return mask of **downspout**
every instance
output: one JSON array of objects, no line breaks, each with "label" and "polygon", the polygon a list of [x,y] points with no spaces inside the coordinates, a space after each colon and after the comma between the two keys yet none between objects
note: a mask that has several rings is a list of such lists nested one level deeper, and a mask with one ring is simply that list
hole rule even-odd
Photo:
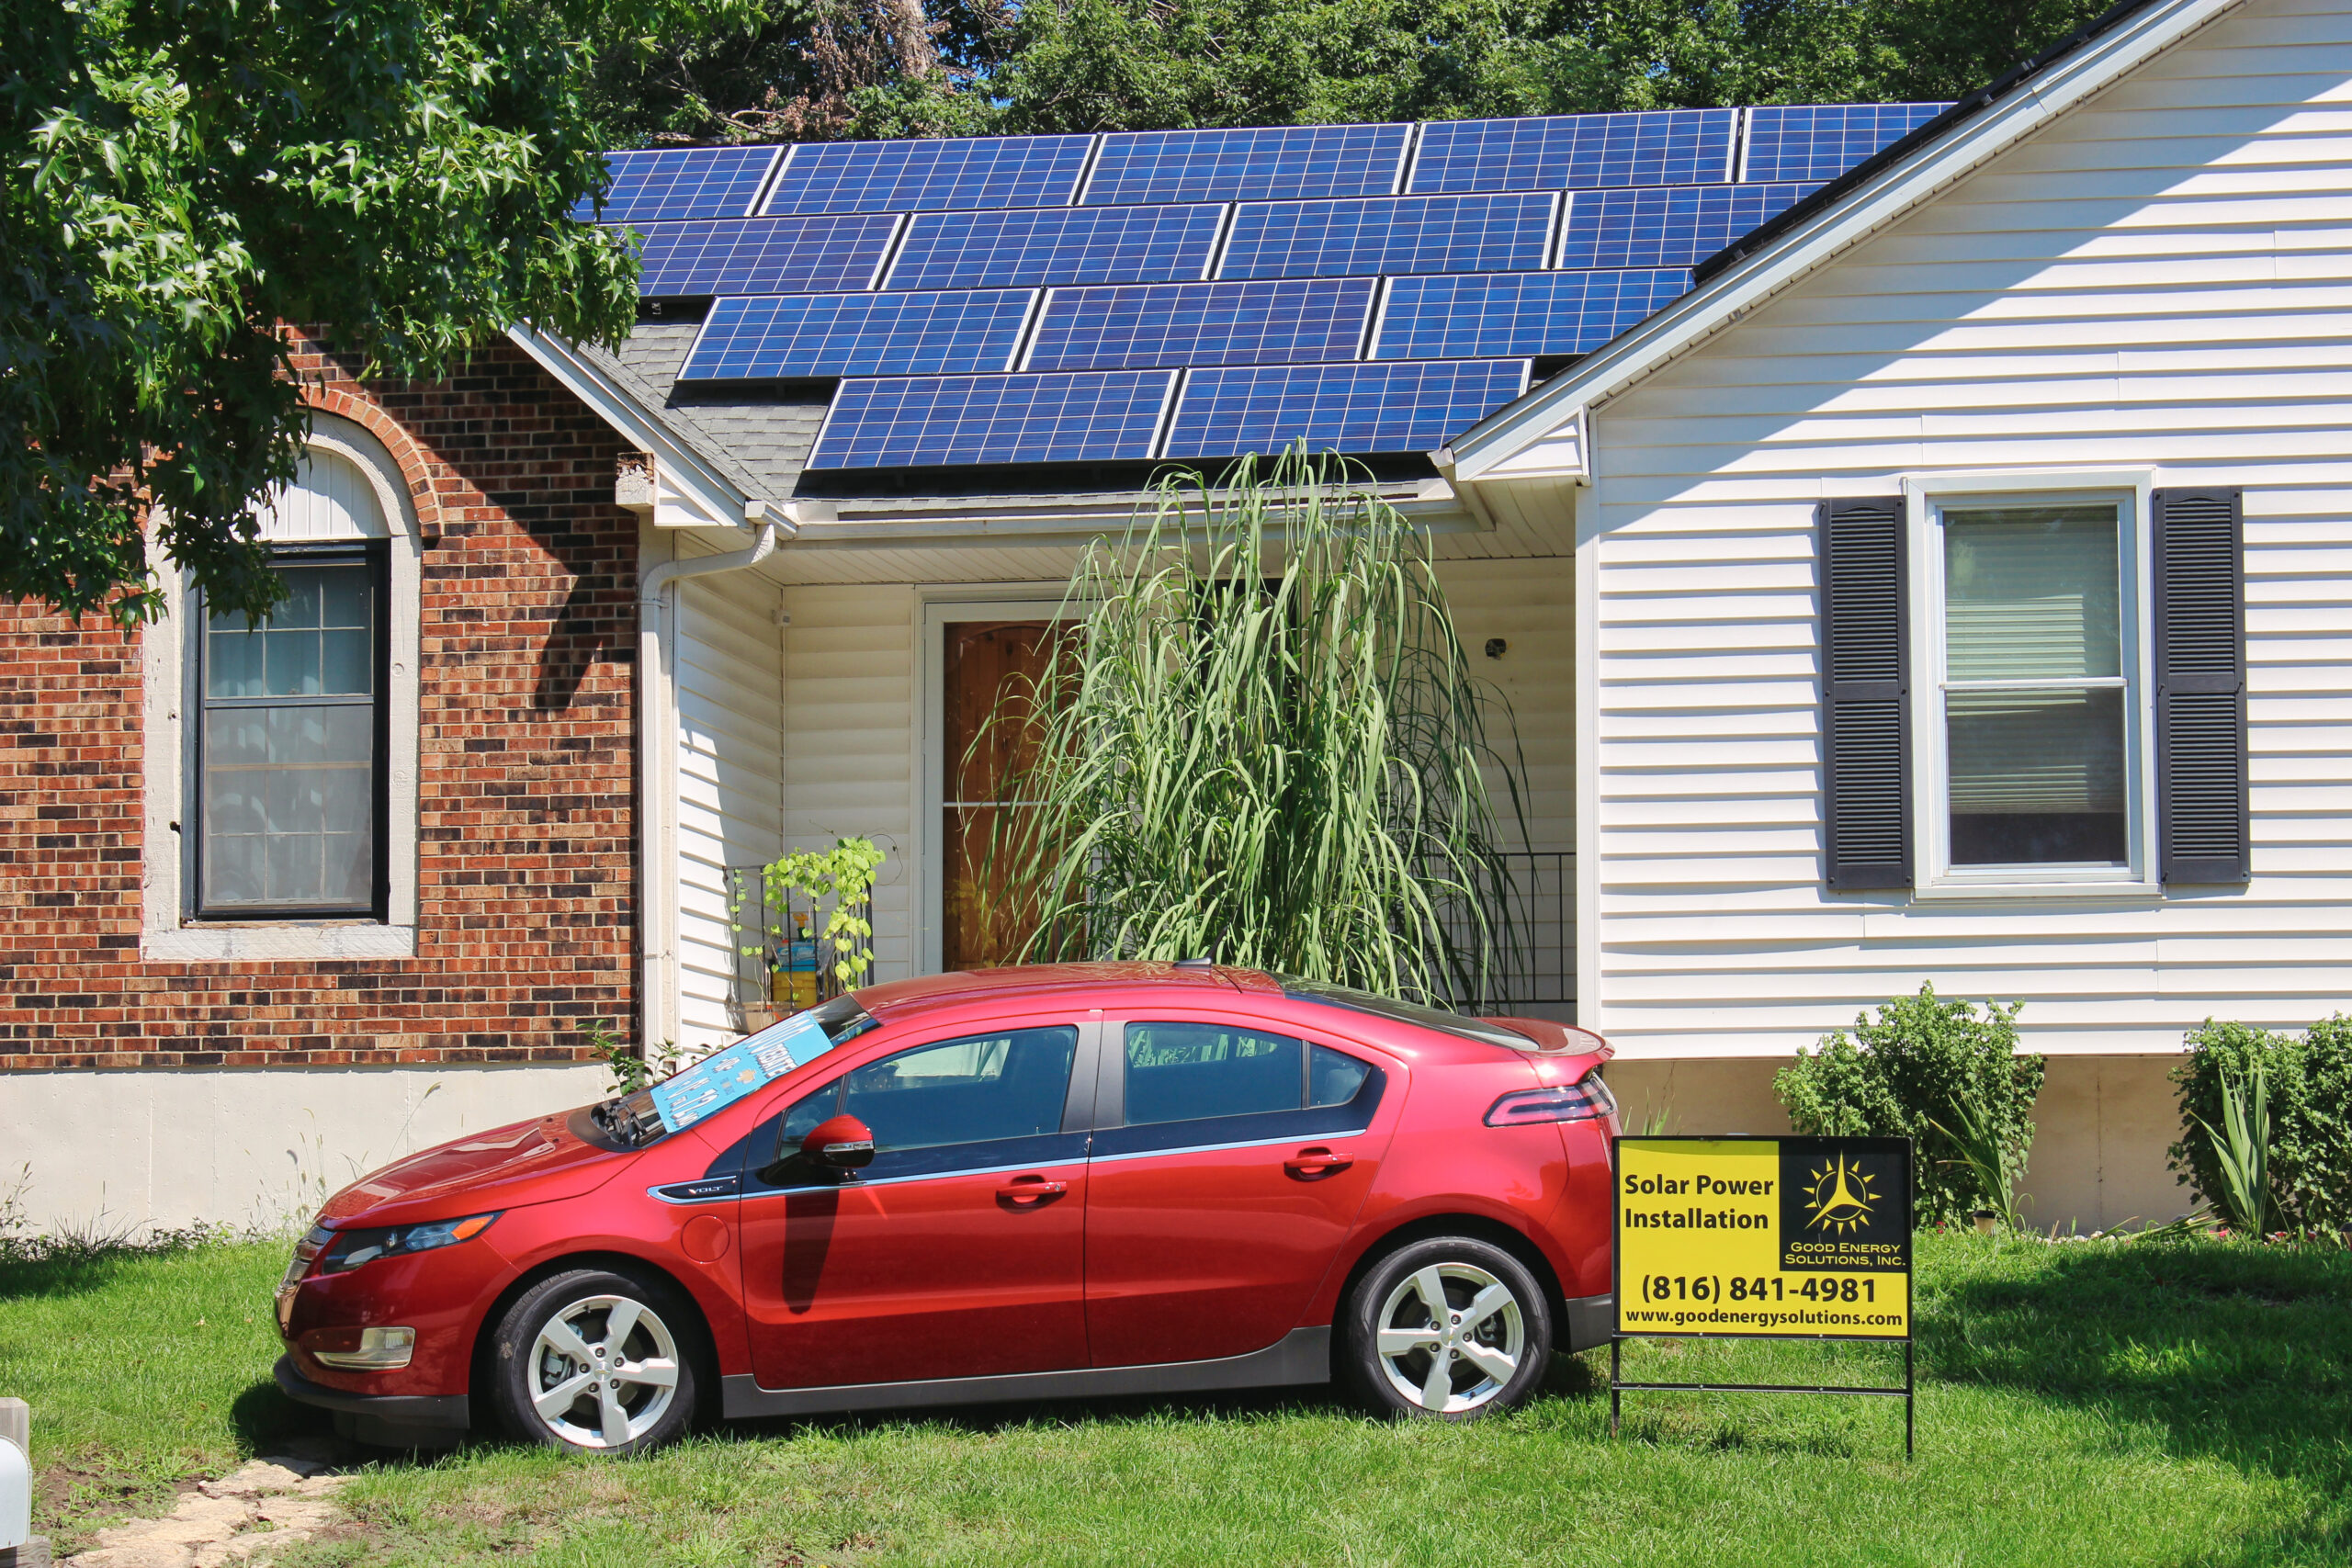
[{"label": "downspout", "polygon": [[638,710],[639,715],[638,756],[641,1052],[648,1054],[660,1039],[676,1037],[676,799],[674,629],[669,588],[678,581],[756,566],[775,550],[780,516],[767,502],[754,499],[744,505],[745,522],[759,524],[758,536],[749,548],[690,559],[654,563],[641,570],[639,587]]}]

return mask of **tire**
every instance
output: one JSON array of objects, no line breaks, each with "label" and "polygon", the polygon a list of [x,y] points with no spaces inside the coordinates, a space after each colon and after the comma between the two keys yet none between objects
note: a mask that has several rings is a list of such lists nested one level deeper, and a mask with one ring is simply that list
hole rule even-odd
[{"label": "tire", "polygon": [[[1490,1243],[1464,1236],[1440,1236],[1413,1243],[1379,1260],[1362,1278],[1345,1303],[1341,1372],[1374,1410],[1394,1416],[1459,1421],[1475,1419],[1525,1401],[1546,1374],[1554,1342],[1549,1303],[1533,1276],[1516,1258]],[[1445,1300],[1442,1314],[1433,1314],[1427,1295],[1433,1289]]]},{"label": "tire", "polygon": [[[560,1272],[527,1290],[503,1314],[495,1332],[492,1393],[501,1418],[516,1438],[550,1447],[606,1454],[633,1454],[655,1449],[674,1439],[695,1421],[699,1401],[703,1325],[696,1309],[677,1288],[655,1277],[585,1269]],[[621,1328],[620,1343],[613,1344],[614,1327]]]}]

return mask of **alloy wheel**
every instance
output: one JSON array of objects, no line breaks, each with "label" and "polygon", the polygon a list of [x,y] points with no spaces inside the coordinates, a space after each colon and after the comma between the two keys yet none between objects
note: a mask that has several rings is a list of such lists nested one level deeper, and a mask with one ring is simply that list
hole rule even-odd
[{"label": "alloy wheel", "polygon": [[1510,1287],[1495,1275],[1473,1264],[1449,1261],[1425,1266],[1398,1281],[1381,1306],[1376,1324],[1378,1365],[1393,1387],[1408,1402],[1432,1414],[1460,1414],[1476,1410],[1498,1395],[1517,1374],[1526,1346],[1526,1331],[1521,1304]]},{"label": "alloy wheel", "polygon": [[622,1449],[655,1427],[675,1397],[680,1368],[676,1339],[657,1313],[641,1302],[614,1294],[581,1298],[554,1313],[536,1337],[525,1386],[533,1407],[548,1430],[566,1443],[589,1450]]}]

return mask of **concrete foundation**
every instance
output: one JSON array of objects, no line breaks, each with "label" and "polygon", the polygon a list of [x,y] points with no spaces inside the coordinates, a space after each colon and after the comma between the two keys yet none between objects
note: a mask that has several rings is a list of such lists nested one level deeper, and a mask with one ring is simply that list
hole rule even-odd
[{"label": "concrete foundation", "polygon": [[12,1213],[19,1230],[112,1232],[207,1224],[277,1227],[305,1224],[324,1198],[367,1172],[419,1148],[600,1098],[608,1079],[598,1065],[67,1071],[0,1073],[0,1213]]},{"label": "concrete foundation", "polygon": [[[2165,1149],[2179,1137],[2178,1112],[2167,1075],[2180,1058],[2172,1055],[2051,1056],[2036,1111],[2037,1130],[2024,1185],[2023,1217],[2037,1229],[2077,1227],[2083,1231],[2161,1223],[2185,1213],[2194,1203],[2165,1167]],[[1792,1131],[1770,1085],[1787,1058],[1615,1060],[1606,1072],[1627,1132],[1782,1135]]]}]

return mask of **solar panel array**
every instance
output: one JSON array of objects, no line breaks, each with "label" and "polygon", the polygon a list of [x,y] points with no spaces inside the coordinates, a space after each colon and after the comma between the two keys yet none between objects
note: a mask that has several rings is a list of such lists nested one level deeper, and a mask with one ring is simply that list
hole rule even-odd
[{"label": "solar panel array", "polygon": [[1941,104],[1689,110],[1470,121],[685,149],[613,154],[613,183],[598,218],[640,233],[645,296],[713,301],[678,380],[711,388],[816,378],[840,381],[808,467],[826,470],[1226,457],[1301,440],[1363,457],[1428,451],[1522,393],[1535,375],[1602,344],[1688,288],[1691,265],[1933,116]]}]

